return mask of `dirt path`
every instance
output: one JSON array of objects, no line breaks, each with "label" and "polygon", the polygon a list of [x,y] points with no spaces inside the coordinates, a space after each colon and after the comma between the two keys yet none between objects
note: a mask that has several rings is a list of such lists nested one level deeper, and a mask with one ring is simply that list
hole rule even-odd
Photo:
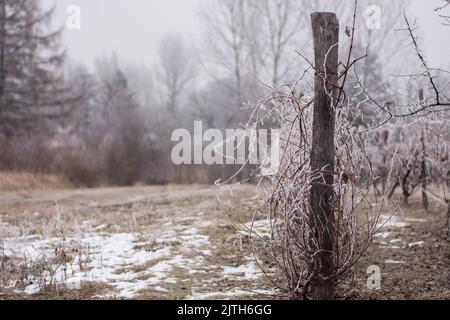
[{"label": "dirt path", "polygon": [[238,244],[240,238],[237,228],[230,221],[224,208],[240,208],[244,219],[250,219],[250,208],[245,217],[245,210],[255,199],[255,190],[249,187],[240,187],[232,192],[239,195],[234,197],[222,187],[146,187],[46,192],[0,193],[0,255],[6,263],[8,272],[3,272],[4,297],[13,296],[28,298],[69,297],[82,298],[123,299],[131,298],[156,299],[258,298],[273,292],[273,288],[267,286],[259,270],[250,257],[250,250]]}]

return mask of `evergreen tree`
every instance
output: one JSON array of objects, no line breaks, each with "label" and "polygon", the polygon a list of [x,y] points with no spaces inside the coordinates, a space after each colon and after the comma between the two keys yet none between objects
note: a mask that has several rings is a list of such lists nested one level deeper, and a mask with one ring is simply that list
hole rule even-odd
[{"label": "evergreen tree", "polygon": [[27,131],[34,127],[37,119],[54,117],[62,112],[63,89],[61,85],[62,76],[60,72],[64,57],[64,51],[60,49],[60,30],[52,32],[50,26],[53,10],[46,11],[41,8],[40,0],[0,0],[0,132],[10,136]]}]

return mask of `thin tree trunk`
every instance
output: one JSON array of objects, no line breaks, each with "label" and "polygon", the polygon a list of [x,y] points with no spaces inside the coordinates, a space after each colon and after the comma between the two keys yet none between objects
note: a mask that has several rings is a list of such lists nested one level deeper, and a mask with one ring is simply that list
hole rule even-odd
[{"label": "thin tree trunk", "polygon": [[373,186],[374,192],[376,197],[380,196],[381,194],[378,188],[377,183],[378,182],[373,182]]},{"label": "thin tree trunk", "polygon": [[402,189],[402,207],[404,208],[408,208],[409,206],[409,195],[407,191],[404,190],[406,189]]},{"label": "thin tree trunk", "polygon": [[402,199],[403,205],[405,208],[409,207],[409,203],[408,201],[411,194],[409,190],[408,178],[409,178],[412,172],[412,168],[409,166],[408,166],[406,174],[403,177],[401,181],[402,195],[403,196]]},{"label": "thin tree trunk", "polygon": [[[379,150],[382,156],[382,162],[385,167],[387,165],[387,161],[386,150],[389,138],[389,131],[385,130],[380,138],[380,146]],[[384,169],[382,170],[381,179],[381,184],[382,194],[384,195],[386,194],[386,190],[387,184],[388,183],[387,179],[389,175],[388,169]]]},{"label": "thin tree trunk", "polygon": [[448,208],[447,215],[447,225],[448,231],[447,229],[448,236],[447,234],[448,240],[449,242],[450,240],[450,201],[447,201]]},{"label": "thin tree trunk", "polygon": [[315,94],[313,124],[311,159],[311,170],[321,172],[323,176],[313,181],[310,194],[311,220],[314,231],[315,242],[319,244],[318,252],[314,267],[317,275],[313,280],[311,286],[313,300],[330,300],[335,298],[335,283],[332,277],[334,273],[334,244],[335,240],[334,197],[333,189],[335,165],[335,121],[334,100],[329,95],[336,95],[338,57],[339,23],[335,13],[313,13],[312,18],[312,24],[315,52],[315,66],[316,70],[315,85]]},{"label": "thin tree trunk", "polygon": [[399,182],[396,182],[394,186],[391,189],[388,194],[388,198],[389,200],[393,198],[392,197],[394,194],[396,190],[399,186]]},{"label": "thin tree trunk", "polygon": [[[425,130],[426,129],[422,128],[421,140],[422,146],[422,153],[421,170],[420,179],[422,183],[422,205],[424,209],[428,212],[429,206],[429,204],[427,192],[427,180],[428,176],[427,173],[426,158],[427,154],[425,138]],[[419,97],[420,103],[422,103],[424,99],[424,94],[423,89],[419,90]]]},{"label": "thin tree trunk", "polygon": [[422,205],[425,211],[426,209],[427,213],[429,209],[429,204],[427,192],[427,182],[426,163],[424,158],[422,161],[421,167],[421,171],[422,191]]},{"label": "thin tree trunk", "polygon": [[409,198],[410,194],[408,188],[407,182],[406,181],[406,177],[402,182],[401,189],[402,187],[402,205],[404,208],[408,208],[409,206]]}]

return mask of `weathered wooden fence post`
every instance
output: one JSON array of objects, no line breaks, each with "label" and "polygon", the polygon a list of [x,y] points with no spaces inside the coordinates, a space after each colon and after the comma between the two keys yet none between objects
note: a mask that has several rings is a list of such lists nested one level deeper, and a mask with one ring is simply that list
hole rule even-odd
[{"label": "weathered wooden fence post", "polygon": [[334,279],[331,278],[334,273],[334,248],[335,238],[334,195],[333,186],[334,182],[335,160],[335,104],[338,76],[337,72],[338,64],[339,21],[334,13],[313,13],[311,17],[314,43],[316,72],[315,79],[315,93],[311,157],[311,169],[317,172],[321,172],[322,176],[313,181],[310,193],[311,223],[314,230],[314,240],[320,245],[314,267],[317,273],[311,284],[313,300],[332,300],[335,296]]}]

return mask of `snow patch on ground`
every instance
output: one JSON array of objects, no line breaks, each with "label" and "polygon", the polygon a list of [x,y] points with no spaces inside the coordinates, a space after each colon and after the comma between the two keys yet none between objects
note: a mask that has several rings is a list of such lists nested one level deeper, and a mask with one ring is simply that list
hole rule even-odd
[{"label": "snow patch on ground", "polygon": [[272,231],[270,221],[266,219],[262,220],[258,220],[251,222],[249,222],[238,227],[241,229],[237,232],[241,235],[246,236],[250,236],[253,238],[260,238],[258,237],[266,238],[270,238],[272,234]]},{"label": "snow patch on ground", "polygon": [[409,224],[405,219],[398,216],[392,216],[384,214],[385,215],[380,215],[379,220],[379,224],[378,222],[377,228],[397,229],[401,229],[407,227]]},{"label": "snow patch on ground", "polygon": [[408,247],[423,247],[425,243],[423,242],[425,241],[420,241],[416,242],[410,243],[409,242]]},{"label": "snow patch on ground", "polygon": [[[380,216],[380,220],[377,226],[380,230],[374,235],[378,240],[378,245],[383,249],[391,249],[395,250],[414,247],[421,247],[424,245],[424,241],[419,241],[407,244],[409,243],[402,239],[400,234],[399,236],[399,231],[407,227],[412,223],[424,223],[428,221],[425,219],[409,218],[405,218],[397,216],[390,216],[386,214]],[[402,264],[406,262],[400,261],[394,261],[388,260],[384,263],[391,264]]]},{"label": "snow patch on ground", "polygon": [[374,235],[375,237],[380,238],[386,239],[392,236],[393,233],[391,232],[385,231],[383,232],[379,232]]},{"label": "snow patch on ground", "polygon": [[406,262],[404,261],[388,260],[387,261],[386,259],[385,264],[406,264]]},{"label": "snow patch on ground", "polygon": [[[79,288],[81,283],[91,281],[110,284],[118,290],[120,297],[131,297],[150,282],[139,281],[135,279],[155,272],[155,277],[163,278],[169,269],[155,271],[151,268],[145,272],[135,272],[130,269],[142,266],[149,262],[170,257],[170,248],[163,248],[153,252],[137,248],[147,244],[140,241],[135,235],[123,233],[109,235],[87,234],[79,237],[42,239],[18,238],[12,238],[3,240],[6,256],[23,257],[33,261],[46,257],[48,261],[57,260],[56,251],[62,252],[71,259],[66,259],[65,263],[54,262],[55,271],[52,280],[57,283],[63,283],[72,288]],[[41,288],[36,283],[25,288],[25,293],[30,294],[38,293]],[[128,267],[131,271],[124,272]]]},{"label": "snow patch on ground", "polygon": [[393,245],[381,245],[380,248],[384,249],[388,249],[397,250],[402,249],[402,247]]},{"label": "snow patch on ground", "polygon": [[[193,227],[182,226],[174,222],[171,227],[163,236],[159,236],[157,241],[145,241],[130,233],[118,233],[114,234],[100,233],[109,226],[103,225],[96,226],[94,221],[90,220],[84,222],[83,226],[88,233],[65,237],[45,238],[41,236],[11,237],[11,226],[0,222],[0,229],[3,235],[9,234],[9,238],[0,238],[2,245],[2,254],[8,257],[12,257],[35,261],[42,259],[49,262],[54,270],[45,282],[65,284],[68,288],[77,289],[81,288],[81,283],[89,282],[104,283],[112,286],[116,291],[98,298],[112,297],[133,298],[142,290],[149,289],[164,292],[163,284],[177,283],[178,279],[170,278],[170,274],[176,267],[190,271],[203,268],[205,264],[205,257],[212,255],[212,251],[209,236],[202,235],[197,227],[204,227],[210,225],[211,221],[204,221]],[[30,295],[39,293],[43,286],[33,281],[33,284],[25,287],[23,292]],[[246,277],[254,278],[254,267],[248,267],[246,271]],[[65,258],[63,263],[58,260],[63,252]],[[149,250],[153,247],[160,248],[156,250]]]},{"label": "snow patch on ground", "polygon": [[223,268],[222,274],[227,277],[233,276],[236,277],[242,278],[246,280],[254,280],[258,279],[261,275],[261,271],[254,261],[251,261],[247,264],[236,267],[231,267],[227,266]]}]

